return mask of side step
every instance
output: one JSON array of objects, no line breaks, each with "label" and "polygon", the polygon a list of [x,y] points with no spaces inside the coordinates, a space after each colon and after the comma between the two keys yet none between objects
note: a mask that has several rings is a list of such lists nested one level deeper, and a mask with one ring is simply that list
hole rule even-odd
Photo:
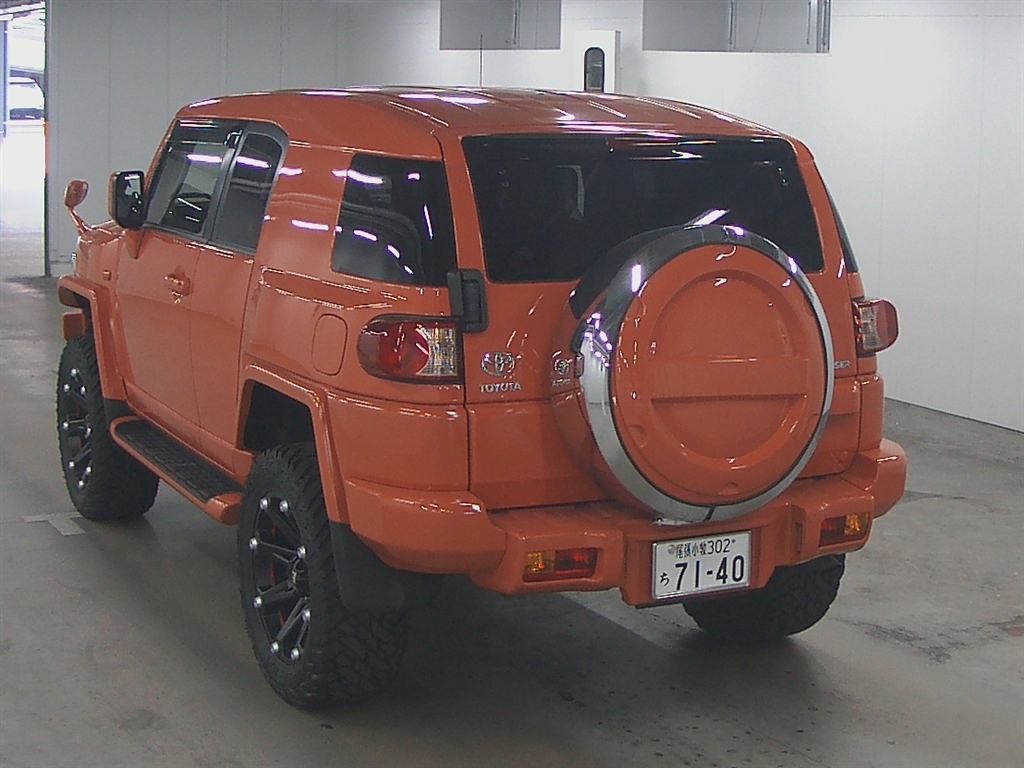
[{"label": "side step", "polygon": [[212,517],[222,523],[237,524],[241,503],[242,487],[222,471],[146,421],[133,417],[115,419],[111,427],[112,438],[128,453]]}]

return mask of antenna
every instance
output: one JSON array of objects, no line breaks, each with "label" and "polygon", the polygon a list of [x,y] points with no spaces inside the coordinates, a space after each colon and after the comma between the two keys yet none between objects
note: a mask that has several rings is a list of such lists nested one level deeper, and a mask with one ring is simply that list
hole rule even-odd
[{"label": "antenna", "polygon": [[478,82],[478,86],[482,88],[483,60],[483,46],[484,36],[482,33],[479,37],[479,61]]}]

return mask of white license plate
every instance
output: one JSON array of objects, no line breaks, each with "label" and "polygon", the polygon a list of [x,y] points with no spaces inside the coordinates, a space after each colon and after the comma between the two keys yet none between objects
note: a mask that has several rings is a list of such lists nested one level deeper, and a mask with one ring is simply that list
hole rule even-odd
[{"label": "white license plate", "polygon": [[751,567],[750,556],[750,531],[696,538],[658,542],[653,544],[653,597],[657,600],[745,587],[749,585]]}]

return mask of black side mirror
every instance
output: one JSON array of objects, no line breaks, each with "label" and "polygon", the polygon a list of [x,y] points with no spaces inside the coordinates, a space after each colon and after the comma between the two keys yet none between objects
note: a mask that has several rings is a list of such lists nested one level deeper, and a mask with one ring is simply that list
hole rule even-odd
[{"label": "black side mirror", "polygon": [[144,173],[140,171],[121,171],[111,175],[109,183],[108,198],[108,208],[110,216],[120,226],[128,230],[137,230],[143,225],[145,213],[144,186]]}]

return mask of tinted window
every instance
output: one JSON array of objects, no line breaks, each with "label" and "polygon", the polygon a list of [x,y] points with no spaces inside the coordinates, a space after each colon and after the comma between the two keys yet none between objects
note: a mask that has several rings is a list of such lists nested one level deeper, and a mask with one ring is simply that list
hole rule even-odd
[{"label": "tinted window", "polygon": [[239,132],[230,126],[182,124],[175,129],[165,149],[151,188],[147,216],[148,223],[192,233],[201,232],[211,207],[223,161],[231,150],[230,144],[237,139]]},{"label": "tinted window", "polygon": [[712,224],[739,226],[772,240],[809,272],[822,270],[823,262],[816,222],[791,149],[785,142],[772,140],[686,140],[675,143],[644,144],[636,140],[574,136],[566,137],[472,137],[464,140],[481,225],[488,273],[497,282],[574,280],[614,245],[640,233],[668,226]]},{"label": "tinted window", "polygon": [[455,268],[455,252],[451,210],[443,168],[441,163],[357,154],[348,170],[332,258],[332,268],[336,271],[393,283],[433,286],[445,286],[447,272]]},{"label": "tinted window", "polygon": [[267,204],[282,151],[280,144],[269,136],[250,132],[246,138],[234,164],[223,203],[218,214],[213,236],[214,240],[249,250],[256,250]]}]

